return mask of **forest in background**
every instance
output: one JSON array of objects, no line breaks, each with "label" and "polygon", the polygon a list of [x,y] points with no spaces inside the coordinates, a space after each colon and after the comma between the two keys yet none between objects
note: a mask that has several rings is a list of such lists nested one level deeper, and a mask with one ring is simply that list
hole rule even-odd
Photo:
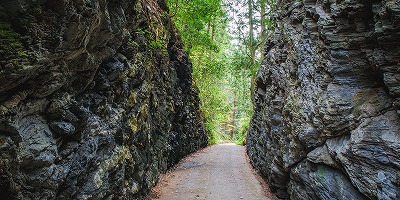
[{"label": "forest in background", "polygon": [[255,75],[262,58],[262,47],[265,40],[272,31],[274,26],[271,22],[274,0],[167,0],[170,10],[169,14],[179,31],[193,65],[193,83],[198,88],[201,101],[200,109],[205,122],[210,144],[222,142],[234,142],[238,144],[244,144],[253,110],[251,96]]}]

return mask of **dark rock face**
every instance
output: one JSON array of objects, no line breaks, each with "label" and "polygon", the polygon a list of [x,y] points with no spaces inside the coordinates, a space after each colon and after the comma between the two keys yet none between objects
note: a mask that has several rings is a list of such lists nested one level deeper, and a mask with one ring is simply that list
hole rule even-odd
[{"label": "dark rock face", "polygon": [[400,199],[400,66],[400,5],[398,1],[322,1],[304,0],[304,2],[280,0],[276,17],[276,30],[267,42],[264,51],[265,58],[256,78],[256,87],[253,98],[255,110],[247,140],[247,149],[253,165],[263,175],[280,198],[303,199]]},{"label": "dark rock face", "polygon": [[182,44],[167,14],[168,10],[163,1],[66,0],[20,1],[7,0],[0,5],[0,180],[0,199],[135,199],[147,192],[157,182],[159,175],[185,155],[207,145],[207,138],[198,110],[198,97],[191,85],[191,64],[182,48]]}]

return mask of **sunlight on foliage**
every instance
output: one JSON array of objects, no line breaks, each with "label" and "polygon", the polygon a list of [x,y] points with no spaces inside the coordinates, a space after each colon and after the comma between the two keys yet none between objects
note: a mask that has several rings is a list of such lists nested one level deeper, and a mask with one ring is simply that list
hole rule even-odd
[{"label": "sunlight on foliage", "polygon": [[[241,29],[239,23],[243,23],[249,15],[239,15],[239,20],[231,18],[232,12],[242,13],[244,10],[235,11],[234,6],[241,6],[247,8],[246,3],[251,3],[253,7],[264,5],[263,9],[265,10],[265,1],[260,1],[250,0],[245,1],[211,0],[167,0],[170,10],[169,14],[178,29],[186,50],[188,52],[193,65],[193,83],[198,89],[201,103],[200,107],[209,137],[209,143],[212,144],[223,142],[235,142],[238,144],[244,144],[252,112],[251,93],[252,84],[255,78],[255,74],[259,65],[261,44],[264,40],[266,34],[260,34],[257,28],[262,21],[264,25],[259,27],[270,27],[269,21],[265,19],[261,20],[253,19],[254,31],[259,37],[249,36],[247,32]],[[232,21],[238,21],[236,25],[239,31],[232,30]],[[249,45],[249,37],[253,43]]]}]

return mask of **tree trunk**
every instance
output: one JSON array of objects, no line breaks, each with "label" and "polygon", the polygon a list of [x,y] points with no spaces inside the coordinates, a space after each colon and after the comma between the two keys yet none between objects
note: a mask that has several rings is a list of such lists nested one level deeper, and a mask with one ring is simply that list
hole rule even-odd
[{"label": "tree trunk", "polygon": [[[266,31],[265,16],[266,8],[265,6],[266,0],[260,0],[260,18],[261,28],[260,43],[261,49],[266,38]],[[260,53],[261,51],[260,55],[262,61],[264,56],[261,50]]]},{"label": "tree trunk", "polygon": [[236,93],[234,92],[232,113],[231,122],[230,138],[230,139],[234,139],[233,138],[235,127],[235,122],[236,108],[237,110],[236,105]]},{"label": "tree trunk", "polygon": [[[211,27],[211,41],[214,42],[215,32],[215,24],[212,24]],[[212,51],[214,50],[210,49],[210,56],[209,54],[210,60],[212,60]]]},{"label": "tree trunk", "polygon": [[255,62],[255,56],[256,46],[252,43],[254,43],[254,38],[253,27],[254,29],[253,22],[253,4],[252,0],[248,0],[249,16],[249,47],[251,60],[251,64],[254,64]]}]

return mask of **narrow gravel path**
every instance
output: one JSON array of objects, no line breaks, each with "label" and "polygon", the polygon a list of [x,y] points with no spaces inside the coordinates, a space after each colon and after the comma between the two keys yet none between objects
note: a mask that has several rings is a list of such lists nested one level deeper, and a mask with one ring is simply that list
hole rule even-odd
[{"label": "narrow gravel path", "polygon": [[246,159],[245,147],[232,144],[221,144],[214,145],[195,153],[181,161],[174,170],[162,176],[161,180],[153,190],[152,195],[152,199],[169,200],[196,200],[200,199],[215,200],[232,200],[239,199],[256,200],[275,199],[261,179],[254,175],[252,170]]}]

